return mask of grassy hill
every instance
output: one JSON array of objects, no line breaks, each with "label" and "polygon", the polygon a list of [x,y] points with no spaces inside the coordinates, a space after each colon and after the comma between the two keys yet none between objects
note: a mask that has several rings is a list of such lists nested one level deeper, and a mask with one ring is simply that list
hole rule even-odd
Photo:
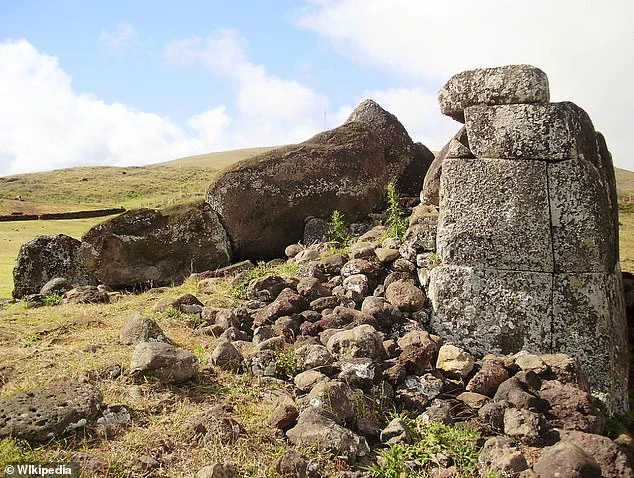
[{"label": "grassy hill", "polygon": [[[20,211],[26,214],[35,214],[47,212],[58,212],[105,207],[158,207],[202,196],[205,190],[218,171],[238,161],[272,149],[268,147],[244,149],[193,156],[142,167],[82,167],[43,172],[0,177],[0,214],[8,214],[14,211]],[[19,195],[23,200],[16,200]]]}]

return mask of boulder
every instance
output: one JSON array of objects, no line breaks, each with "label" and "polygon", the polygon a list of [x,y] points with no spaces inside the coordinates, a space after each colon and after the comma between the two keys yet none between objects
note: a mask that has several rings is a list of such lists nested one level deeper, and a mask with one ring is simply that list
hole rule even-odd
[{"label": "boulder", "polygon": [[349,221],[373,211],[383,202],[387,183],[394,182],[399,193],[406,195],[417,195],[426,170],[433,159],[433,154],[423,147],[414,144],[405,130],[395,117],[370,100],[365,100],[342,126],[319,134],[301,144],[282,147],[236,164],[221,174],[208,190],[207,201],[219,215],[231,240],[236,256],[264,258],[281,257],[287,244],[300,241],[304,232],[304,221],[308,216],[325,217],[335,209],[341,211]]},{"label": "boulder", "polygon": [[226,233],[215,212],[204,202],[175,206],[161,210],[139,209],[130,211],[95,226],[84,235],[80,253],[82,264],[101,282],[116,289],[137,285],[167,285],[181,282],[193,272],[212,270],[229,264],[233,255]]},{"label": "boulder", "polygon": [[513,440],[507,437],[492,437],[485,442],[478,459],[479,468],[484,472],[495,473],[500,476],[507,477],[519,477],[521,472],[529,468],[527,461],[523,454],[515,446]]},{"label": "boulder", "polygon": [[499,360],[485,360],[480,368],[469,382],[466,388],[467,391],[472,392],[479,393],[490,397],[494,396],[499,386],[510,377],[509,376],[508,372],[504,366],[503,362]]},{"label": "boulder", "polygon": [[426,299],[424,292],[410,281],[400,279],[388,285],[385,293],[385,297],[389,303],[397,307],[399,310],[407,312],[416,312],[422,308]]},{"label": "boulder", "polygon": [[64,381],[60,383],[54,383],[35,389],[30,389],[19,392],[0,400],[0,439],[11,437],[36,442],[47,442],[75,429],[83,427],[96,419],[101,410],[102,396],[98,389],[91,385],[72,381]]},{"label": "boulder", "polygon": [[[223,341],[218,344],[213,351],[210,358],[213,364],[225,370],[236,371],[240,368],[243,358],[241,354],[231,342],[227,341]],[[258,347],[267,342],[266,340],[258,345]],[[267,339],[272,340],[274,339]]]},{"label": "boulder", "polygon": [[364,357],[374,359],[382,358],[385,354],[381,337],[372,326],[367,324],[358,326],[349,330],[339,332],[330,337],[326,346],[329,352],[340,360]]},{"label": "boulder", "polygon": [[170,342],[166,335],[154,320],[144,317],[140,312],[135,312],[123,325],[120,332],[120,341],[126,345],[135,345],[141,342]]},{"label": "boulder", "polygon": [[322,409],[334,414],[340,423],[352,421],[356,415],[355,396],[349,385],[340,381],[331,380],[333,381],[318,381],[314,386],[306,398],[306,403],[311,407]]},{"label": "boulder", "polygon": [[95,285],[97,280],[85,269],[80,260],[80,252],[81,242],[69,236],[62,234],[57,235],[39,236],[21,246],[13,273],[14,285],[13,298],[21,298],[27,295],[39,293],[43,286],[52,279],[62,277],[72,284],[79,285]]},{"label": "boulder", "polygon": [[445,344],[440,347],[436,364],[436,368],[450,377],[455,378],[464,378],[470,373],[474,366],[475,362],[473,356],[464,350],[452,344]]},{"label": "boulder", "polygon": [[62,295],[73,288],[72,284],[65,278],[58,277],[52,279],[45,284],[41,289],[39,293],[40,295],[45,296],[51,295],[53,294]]},{"label": "boulder", "polygon": [[537,462],[534,464],[533,469],[539,478],[602,478],[602,470],[598,463],[588,453],[578,446],[570,442],[562,441],[550,447],[545,448]]},{"label": "boulder", "polygon": [[627,456],[612,440],[604,436],[576,431],[570,431],[558,430],[561,441],[573,443],[594,459],[601,466],[601,476],[605,478],[633,478],[634,472],[630,466]]},{"label": "boulder", "polygon": [[208,465],[202,468],[196,473],[195,478],[238,478],[239,476],[235,467],[231,465],[219,463],[214,463],[216,464]]},{"label": "boulder", "polygon": [[196,356],[187,351],[162,342],[141,342],[135,347],[132,359],[130,365],[130,374],[155,377],[162,382],[171,383],[182,383],[196,376],[199,362]]},{"label": "boulder", "polygon": [[97,287],[92,285],[84,285],[82,286],[78,286],[64,293],[63,298],[63,303],[80,304],[109,303],[109,295],[101,286]]},{"label": "boulder", "polygon": [[299,447],[314,447],[318,450],[331,452],[339,456],[344,456],[353,459],[369,454],[370,450],[365,438],[359,436],[338,424],[336,416],[326,410],[310,407],[305,410],[300,414],[297,425],[287,432],[287,436],[292,444]]},{"label": "boulder", "polygon": [[438,99],[442,113],[464,123],[464,112],[468,107],[476,105],[497,105],[531,103],[548,103],[550,98],[548,78],[543,71],[530,65],[509,65],[501,67],[478,69],[462,72],[452,76],[439,92]]},{"label": "boulder", "polygon": [[601,413],[593,404],[591,395],[587,392],[579,389],[569,384],[563,384],[557,381],[546,381],[542,385],[538,395],[549,403],[549,408],[547,416],[555,427],[570,430],[577,430],[592,433],[599,434],[603,433],[605,422],[604,418]]}]

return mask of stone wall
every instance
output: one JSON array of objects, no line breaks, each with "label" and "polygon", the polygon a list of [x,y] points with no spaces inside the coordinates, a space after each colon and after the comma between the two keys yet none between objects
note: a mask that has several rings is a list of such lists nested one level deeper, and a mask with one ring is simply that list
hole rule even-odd
[{"label": "stone wall", "polygon": [[618,256],[618,215],[613,164],[603,136],[596,132],[587,113],[571,102],[549,103],[548,79],[540,69],[523,65],[463,72],[451,78],[438,95],[442,112],[465,124],[463,129],[447,146],[433,168],[435,177],[427,180],[421,197],[439,205],[437,250],[442,263],[430,272],[429,295],[434,308],[433,331],[478,353],[512,353],[523,349],[541,353],[562,352],[578,358],[587,372],[594,392],[614,413],[627,410],[628,357],[625,312]]}]

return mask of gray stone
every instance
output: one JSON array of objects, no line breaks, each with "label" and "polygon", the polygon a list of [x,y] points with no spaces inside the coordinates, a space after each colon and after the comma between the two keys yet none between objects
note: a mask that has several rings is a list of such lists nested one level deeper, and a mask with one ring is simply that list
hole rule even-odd
[{"label": "gray stone", "polygon": [[276,407],[268,418],[267,423],[272,427],[284,430],[290,428],[296,421],[299,415],[299,412],[293,403],[283,402]]},{"label": "gray stone", "polygon": [[496,106],[473,106],[465,110],[466,127],[470,149],[477,158],[495,158],[552,161],[571,159],[584,159],[594,164],[598,163],[598,148],[593,124],[585,111],[572,102],[545,104],[523,104]]},{"label": "gray stone", "polygon": [[66,278],[70,283],[77,285],[92,285],[96,284],[95,278],[88,272],[80,260],[80,252],[81,242],[69,236],[62,234],[39,236],[21,246],[13,273],[14,287],[13,298],[21,298],[27,295],[39,293],[43,286],[52,279],[60,277]]},{"label": "gray stone", "polygon": [[316,370],[307,370],[296,375],[293,381],[295,385],[300,391],[305,392],[310,391],[315,385],[317,383],[321,381],[329,381],[328,377],[322,373]]},{"label": "gray stone", "polygon": [[618,264],[618,234],[613,233],[619,228],[614,226],[615,217],[613,213],[614,205],[610,202],[611,194],[603,180],[602,175],[596,167],[588,161],[572,160],[548,164],[548,179],[555,265],[555,272],[596,272],[613,273]]},{"label": "gray stone", "polygon": [[[215,365],[225,370],[236,371],[240,368],[243,358],[241,354],[231,342],[227,341],[223,341],[216,346],[211,355],[211,362]],[[262,345],[268,341],[266,340],[257,345],[261,351],[262,349]]]},{"label": "gray stone", "polygon": [[355,274],[345,278],[342,285],[346,292],[346,295],[356,301],[361,301],[368,294],[369,286],[369,282],[367,277],[363,274]]},{"label": "gray stone", "polygon": [[287,432],[287,436],[292,444],[302,447],[314,447],[321,451],[329,451],[353,459],[367,455],[371,451],[365,439],[338,424],[336,416],[323,409],[309,407],[301,413],[296,426]]},{"label": "gray stone", "polygon": [[458,132],[436,155],[426,174],[424,181],[423,188],[420,194],[421,203],[425,205],[433,205],[438,206],[440,197],[440,186],[442,174],[442,167],[445,161],[449,156],[450,146],[455,151],[457,148],[454,143],[459,143],[465,150],[469,151],[469,155],[451,156],[458,157],[466,156],[472,158],[473,154],[468,149],[468,140],[465,127],[462,127]]},{"label": "gray stone", "polygon": [[188,442],[193,442],[199,444],[230,445],[236,442],[240,436],[245,431],[241,424],[227,415],[225,411],[219,406],[218,406],[187,416],[183,425],[183,438]]},{"label": "gray stone", "polygon": [[491,269],[482,270],[468,267],[438,266],[431,271],[429,294],[434,310],[431,320],[432,330],[442,338],[459,344],[471,352],[482,355],[489,353],[506,354],[525,349],[541,352],[551,352],[550,338],[553,276],[549,273],[502,271]]},{"label": "gray stone", "polygon": [[406,423],[401,418],[395,418],[389,422],[385,428],[381,432],[380,437],[381,443],[388,444],[396,444],[400,443],[407,444],[411,443],[412,439],[410,431]]},{"label": "gray stone", "polygon": [[326,346],[329,352],[340,360],[364,357],[375,359],[383,357],[385,353],[381,336],[376,331],[371,325],[363,324],[352,329],[339,332],[330,337]]},{"label": "gray stone", "polygon": [[120,332],[120,339],[123,344],[128,345],[135,345],[140,342],[164,342],[169,343],[170,341],[162,330],[154,320],[144,317],[140,312],[134,312],[131,317],[126,320],[123,325]]},{"label": "gray stone", "polygon": [[43,286],[39,292],[40,295],[45,296],[56,294],[61,296],[62,295],[73,288],[72,284],[65,278],[58,277],[50,280]]},{"label": "gray stone", "polygon": [[155,377],[163,382],[172,383],[182,383],[196,376],[198,368],[199,362],[196,356],[186,350],[180,349],[169,344],[158,342],[141,342],[135,347],[132,359],[130,365],[130,374]]},{"label": "gray stone", "polygon": [[438,227],[437,248],[444,265],[451,265],[510,270],[553,272],[553,258],[546,163],[537,161],[530,162],[501,159],[447,159],[444,164],[441,185],[441,210]]},{"label": "gray stone", "polygon": [[306,401],[309,407],[322,409],[334,414],[341,423],[349,422],[353,420],[356,414],[355,397],[354,393],[348,385],[339,381],[331,380],[333,381],[318,381],[307,396]]},{"label": "gray stone", "polygon": [[599,398],[615,413],[623,413],[627,408],[628,362],[627,329],[620,274],[556,274],[553,299],[555,314],[553,320],[553,349],[576,358],[584,370],[588,373],[590,386],[593,394]]},{"label": "gray stone", "polygon": [[513,408],[509,408],[505,410],[504,421],[504,433],[509,436],[515,438],[528,444],[537,444],[546,430],[546,422],[541,414],[524,409],[520,410]]},{"label": "gray stone", "polygon": [[476,105],[492,105],[534,103],[548,103],[550,98],[548,79],[544,71],[530,65],[509,65],[500,67],[470,70],[459,73],[450,78],[439,93],[438,99],[442,113],[464,123],[464,112],[466,108]]},{"label": "gray stone", "polygon": [[11,437],[36,442],[45,442],[78,428],[81,428],[96,419],[100,411],[102,396],[98,389],[91,385],[72,381],[64,381],[60,383],[54,383],[35,389],[30,389],[19,392],[0,400],[0,439]]}]

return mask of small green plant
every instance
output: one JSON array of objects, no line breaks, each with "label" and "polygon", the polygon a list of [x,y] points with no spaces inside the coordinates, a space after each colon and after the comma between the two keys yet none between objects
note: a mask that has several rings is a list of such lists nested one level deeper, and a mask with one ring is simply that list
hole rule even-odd
[{"label": "small green plant", "polygon": [[299,269],[298,264],[290,262],[274,265],[268,265],[263,261],[259,261],[257,266],[244,272],[238,276],[231,288],[230,293],[235,299],[247,299],[248,288],[251,281],[269,275],[296,275]]},{"label": "small green plant", "polygon": [[332,212],[327,235],[328,241],[334,243],[334,247],[342,249],[347,248],[350,241],[350,237],[342,215],[337,209]]},{"label": "small green plant", "polygon": [[178,309],[174,307],[170,306],[163,310],[161,314],[163,320],[170,321],[178,321],[182,320],[183,316],[183,313]]},{"label": "small green plant", "polygon": [[275,365],[276,371],[279,375],[283,375],[289,378],[292,378],[302,371],[302,366],[300,358],[296,355],[294,350],[291,349],[286,351],[278,351],[276,354],[276,363]]},{"label": "small green plant", "polygon": [[434,267],[441,264],[442,260],[439,254],[435,252],[432,252],[428,254],[427,259],[429,263],[432,267]]},{"label": "small green plant", "polygon": [[54,306],[59,305],[62,301],[62,296],[58,294],[50,294],[46,296],[45,296],[43,302],[45,306]]},{"label": "small green plant", "polygon": [[38,453],[32,449],[28,442],[10,437],[0,440],[0,468],[4,470],[5,464],[14,463],[37,462],[38,461]]},{"label": "small green plant", "polygon": [[453,427],[437,422],[433,422],[427,425],[415,425],[412,430],[414,440],[412,444],[395,444],[380,452],[378,463],[368,468],[375,476],[385,478],[411,478],[421,476],[433,466],[437,455],[441,454],[447,457],[457,470],[456,477],[463,478],[474,478],[478,476],[477,463],[479,452],[476,442],[479,437],[479,433],[469,427]]},{"label": "small green plant", "polygon": [[33,332],[33,333],[26,335],[21,339],[19,341],[22,347],[30,347],[35,345],[40,338],[40,333],[38,332]]},{"label": "small green plant", "polygon": [[386,223],[388,231],[388,236],[391,237],[402,239],[409,225],[409,219],[399,203],[399,197],[394,184],[390,182],[387,187],[387,202],[388,206],[386,212]]}]

